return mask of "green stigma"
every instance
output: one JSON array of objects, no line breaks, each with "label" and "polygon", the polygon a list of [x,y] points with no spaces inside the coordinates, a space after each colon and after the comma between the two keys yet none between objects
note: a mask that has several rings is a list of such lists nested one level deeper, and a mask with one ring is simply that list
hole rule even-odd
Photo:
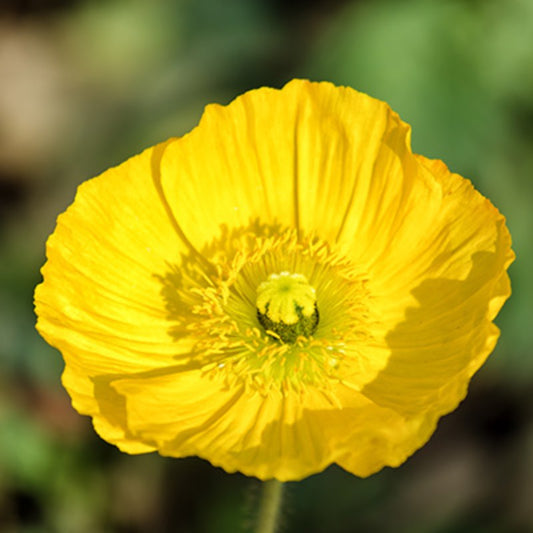
[{"label": "green stigma", "polygon": [[267,334],[286,343],[294,343],[299,336],[310,337],[318,327],[319,315],[316,302],[316,291],[302,274],[293,274],[285,271],[278,274],[272,274],[258,286],[256,303],[258,320]]}]

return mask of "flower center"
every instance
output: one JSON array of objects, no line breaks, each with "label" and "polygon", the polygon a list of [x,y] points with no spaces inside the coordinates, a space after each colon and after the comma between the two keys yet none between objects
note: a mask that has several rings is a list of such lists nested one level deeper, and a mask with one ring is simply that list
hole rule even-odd
[{"label": "flower center", "polygon": [[278,274],[272,274],[257,287],[257,297],[256,301],[257,315],[259,322],[267,334],[285,343],[294,343],[298,337],[310,337],[316,330],[319,319],[319,315],[316,300],[316,291],[309,283],[305,276],[301,274],[284,271]]}]

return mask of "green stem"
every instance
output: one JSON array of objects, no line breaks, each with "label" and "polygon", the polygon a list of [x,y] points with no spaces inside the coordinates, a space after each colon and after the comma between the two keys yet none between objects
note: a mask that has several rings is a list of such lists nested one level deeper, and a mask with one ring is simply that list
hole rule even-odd
[{"label": "green stem", "polygon": [[263,483],[262,494],[260,504],[256,533],[275,533],[278,525],[282,499],[283,487],[283,483],[274,479]]}]

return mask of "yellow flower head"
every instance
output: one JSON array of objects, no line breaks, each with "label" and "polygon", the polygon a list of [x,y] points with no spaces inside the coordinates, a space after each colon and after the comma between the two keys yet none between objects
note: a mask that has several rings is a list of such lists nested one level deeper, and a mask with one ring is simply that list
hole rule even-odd
[{"label": "yellow flower head", "polygon": [[43,283],[36,289],[37,328],[47,341],[62,352],[66,365],[62,380],[78,412],[92,416],[97,433],[127,453],[155,452],[174,457],[198,455],[230,472],[239,471],[262,479],[297,480],[335,463],[358,476],[368,476],[386,465],[397,466],[429,439],[440,417],[454,409],[466,393],[468,382],[495,346],[499,332],[492,322],[511,290],[506,270],[513,258],[504,217],[463,178],[450,172],[443,163],[411,153],[409,127],[384,103],[348,88],[294,79],[281,90],[264,88],[246,93],[227,106],[208,105],[198,127],[184,137],[163,142],[80,186],[74,203],[60,218],[48,244]]}]

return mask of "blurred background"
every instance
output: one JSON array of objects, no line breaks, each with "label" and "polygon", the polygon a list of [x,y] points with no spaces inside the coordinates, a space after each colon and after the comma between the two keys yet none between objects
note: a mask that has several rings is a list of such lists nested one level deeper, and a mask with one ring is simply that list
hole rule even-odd
[{"label": "blurred background", "polygon": [[0,11],[0,532],[237,532],[251,524],[260,484],[241,475],[229,475],[197,458],[174,460],[152,455],[126,456],[94,435],[89,419],[74,412],[60,382],[62,358],[35,333],[31,296],[45,258],[45,239],[53,231],[56,216],[72,202],[78,184],[156,142],[185,133],[197,123],[206,103],[226,103],[248,89],[264,85],[279,87],[291,78],[301,77],[349,85],[386,101],[413,127],[413,150],[445,160],[451,169],[468,177],[507,216],[518,258],[511,270],[514,294],[497,319],[503,333],[495,353],[473,380],[468,397],[455,412],[442,419],[432,441],[398,469],[387,469],[363,481],[335,467],[288,488],[284,531],[341,533],[357,531],[506,533],[533,531],[533,246],[533,2],[529,0],[351,0],[19,0],[2,0]]}]

